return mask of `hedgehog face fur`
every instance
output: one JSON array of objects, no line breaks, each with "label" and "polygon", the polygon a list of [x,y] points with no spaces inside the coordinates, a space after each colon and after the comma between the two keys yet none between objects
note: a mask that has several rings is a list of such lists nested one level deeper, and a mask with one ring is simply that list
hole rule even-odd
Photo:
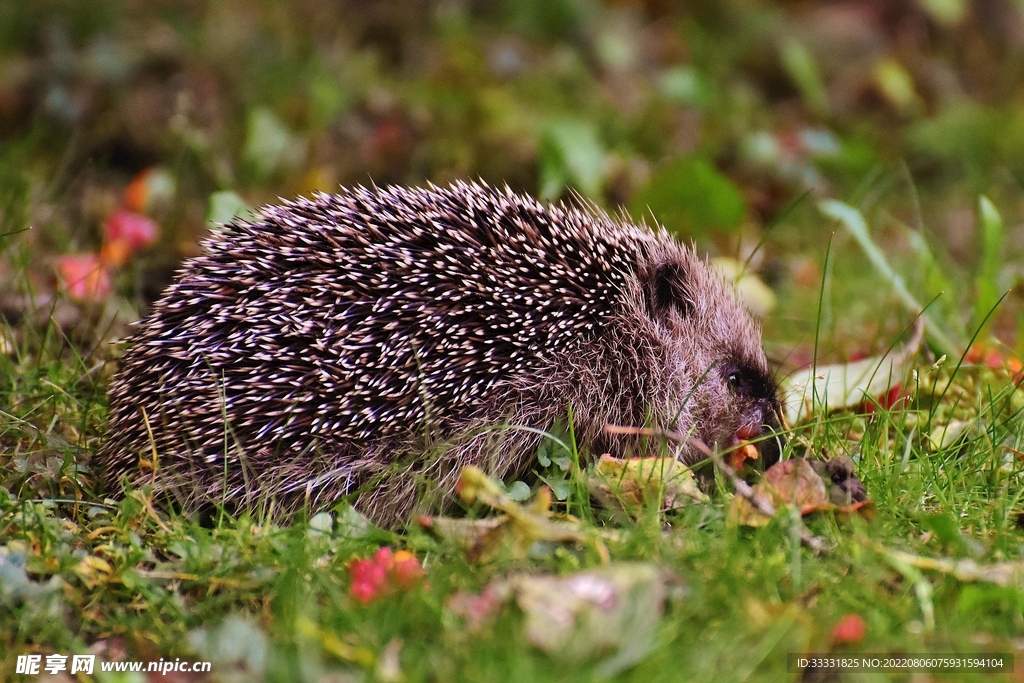
[{"label": "hedgehog face fur", "polygon": [[[238,507],[270,502],[280,512],[329,504],[347,493],[358,493],[357,506],[379,522],[392,524],[411,510],[420,484],[432,481],[448,492],[463,465],[476,464],[499,478],[529,469],[540,437],[523,429],[485,429],[503,424],[547,429],[571,407],[577,439],[595,451],[621,454],[640,448],[636,438],[604,435],[604,424],[665,427],[722,447],[777,424],[776,389],[762,349],[758,328],[733,294],[698,256],[663,233],[614,220],[602,213],[540,204],[531,198],[477,184],[459,183],[445,189],[359,188],[264,208],[254,222],[237,220],[204,241],[205,255],[190,259],[135,334],[112,386],[109,438],[100,456],[109,480],[148,483],[189,509],[223,501]],[[778,459],[777,446],[761,447],[766,465]],[[702,458],[692,449],[682,455],[691,462]]]}]

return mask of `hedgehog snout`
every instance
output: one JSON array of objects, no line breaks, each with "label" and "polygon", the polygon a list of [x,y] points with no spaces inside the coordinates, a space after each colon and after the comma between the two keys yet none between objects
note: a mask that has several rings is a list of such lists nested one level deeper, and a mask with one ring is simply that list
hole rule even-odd
[{"label": "hedgehog snout", "polygon": [[728,445],[732,447],[747,442],[752,442],[757,449],[760,457],[760,469],[767,469],[779,461],[781,452],[785,445],[785,438],[781,430],[778,417],[779,409],[777,401],[770,399],[758,399],[751,414],[733,434]]},{"label": "hedgehog snout", "polygon": [[[702,405],[702,419],[698,419],[697,429],[693,431],[693,436],[709,447],[724,451],[732,450],[747,443],[752,443],[758,451],[757,469],[766,469],[779,461],[785,440],[781,433],[779,417],[780,408],[772,386],[770,390],[763,393],[756,391],[754,396],[745,391],[725,391],[720,387],[707,386],[708,392],[697,391],[697,397]],[[697,460],[704,458],[693,453]]]}]

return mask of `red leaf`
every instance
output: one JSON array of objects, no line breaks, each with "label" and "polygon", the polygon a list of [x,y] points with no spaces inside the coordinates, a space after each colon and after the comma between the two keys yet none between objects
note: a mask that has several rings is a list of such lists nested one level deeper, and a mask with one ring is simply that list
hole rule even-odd
[{"label": "red leaf", "polygon": [[97,301],[105,299],[112,292],[110,273],[97,255],[93,254],[78,254],[60,257],[57,262],[57,271],[66,291],[71,298],[80,301]]},{"label": "red leaf", "polygon": [[119,209],[108,215],[104,223],[104,233],[106,242],[124,242],[131,251],[136,251],[152,244],[158,236],[158,227],[154,220],[140,214],[123,209]]},{"label": "red leaf", "polygon": [[885,393],[877,398],[877,403],[872,401],[866,401],[863,405],[863,411],[869,414],[874,412],[879,408],[889,410],[898,407],[901,402],[908,401],[911,396],[908,390],[901,384],[896,384]]}]

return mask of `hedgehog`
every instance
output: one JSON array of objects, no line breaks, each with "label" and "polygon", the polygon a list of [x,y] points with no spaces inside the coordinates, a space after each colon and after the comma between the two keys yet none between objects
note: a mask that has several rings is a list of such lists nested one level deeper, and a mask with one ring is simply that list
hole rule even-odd
[{"label": "hedgehog", "polygon": [[[292,514],[348,500],[375,522],[394,527],[419,505],[450,493],[463,466],[474,464],[500,479],[529,473],[545,430],[566,423],[587,453],[644,454],[657,447],[644,437],[609,434],[608,423],[672,430],[719,449],[775,431],[780,421],[777,391],[756,324],[734,293],[690,247],[678,243],[664,230],[612,217],[593,205],[543,204],[529,197],[478,182],[459,182],[443,188],[358,187],[261,208],[251,220],[235,219],[203,241],[203,254],[186,260],[170,285],[132,335],[110,390],[109,434],[99,456],[110,484],[152,486],[155,494],[190,512],[219,505]],[[760,444],[762,467],[777,461],[780,446],[770,438]],[[683,444],[676,455],[690,464],[705,458],[692,444]]]}]

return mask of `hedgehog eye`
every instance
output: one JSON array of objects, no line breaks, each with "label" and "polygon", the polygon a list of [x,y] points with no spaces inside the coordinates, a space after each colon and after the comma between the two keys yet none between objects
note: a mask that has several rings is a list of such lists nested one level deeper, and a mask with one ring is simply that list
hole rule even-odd
[{"label": "hedgehog eye", "polygon": [[666,262],[658,265],[651,275],[648,285],[648,306],[652,317],[663,318],[673,307],[682,317],[691,314],[692,307],[687,288],[686,273],[682,265],[675,262]]},{"label": "hedgehog eye", "polygon": [[755,373],[748,369],[740,366],[731,366],[726,369],[725,375],[726,383],[730,391],[736,394],[745,395],[750,395],[755,393],[756,382]]},{"label": "hedgehog eye", "polygon": [[723,374],[729,391],[736,395],[753,399],[771,398],[775,395],[774,385],[771,379],[755,368],[742,365],[734,365],[726,368]]}]

